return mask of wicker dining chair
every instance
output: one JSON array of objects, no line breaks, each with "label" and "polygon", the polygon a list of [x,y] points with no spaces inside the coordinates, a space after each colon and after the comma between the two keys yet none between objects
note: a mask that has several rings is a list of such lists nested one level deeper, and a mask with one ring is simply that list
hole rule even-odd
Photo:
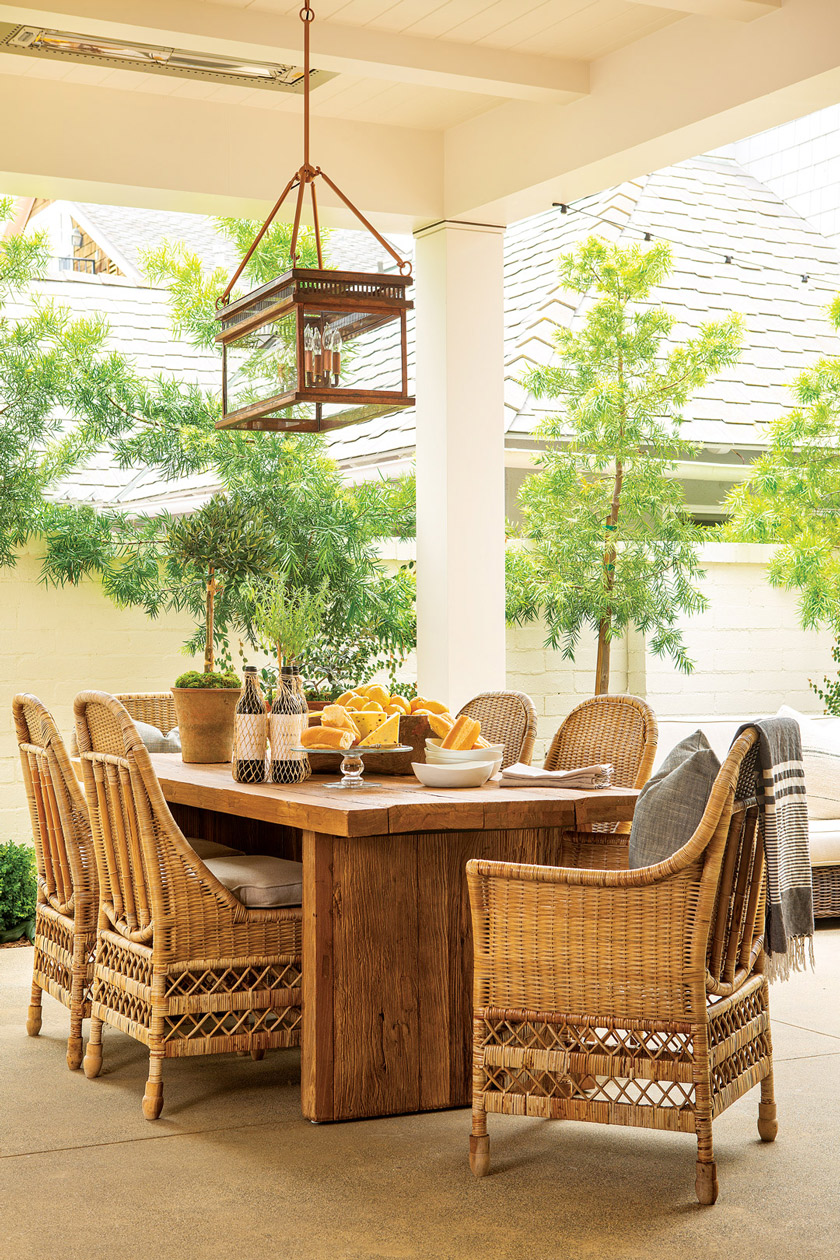
[{"label": "wicker dining chair", "polygon": [[479,694],[463,705],[459,712],[481,722],[481,735],[492,743],[504,744],[502,767],[521,762],[530,765],[537,729],[536,710],[533,702],[527,694],[516,691],[492,691]]},{"label": "wicker dining chair", "polygon": [[596,696],[583,701],[567,717],[556,732],[544,762],[545,770],[563,770],[604,762],[612,763],[614,769],[613,780],[618,786],[637,788],[643,787],[651,775],[657,746],[658,732],[654,711],[646,702],[635,696],[618,694]]},{"label": "wicker dining chair", "polygon": [[148,693],[118,693],[114,696],[125,708],[133,720],[147,723],[156,727],[166,736],[177,724],[177,718],[174,698],[171,692],[150,692]]},{"label": "wicker dining chair", "polygon": [[76,725],[99,877],[100,899],[91,1011],[91,1033],[84,1060],[85,1075],[96,1078],[102,1065],[102,1026],[105,1022],[149,1046],[150,1064],[142,1112],[150,1121],[160,1116],[163,1100],[162,1066],[165,1058],[244,1051],[260,1058],[265,1050],[299,1044],[301,1016],[301,908],[246,909],[215,877],[190,846],[172,818],[146,750],[126,709],[112,696],[99,692],[82,692],[75,700]]},{"label": "wicker dining chair", "polygon": [[13,714],[35,846],[38,891],[36,909],[32,988],[26,1028],[29,1036],[38,1036],[42,1025],[41,1001],[44,990],[70,1009],[70,1032],[67,1045],[67,1064],[72,1070],[81,1066],[83,1050],[82,1023],[89,1015],[98,900],[96,865],[86,802],[55,721],[41,701],[31,694],[18,694],[13,701]]},{"label": "wicker dining chair", "polygon": [[757,802],[757,732],[751,728],[736,740],[714,783],[702,820],[690,840],[666,862],[632,871],[537,867],[472,860],[467,866],[474,936],[473,1122],[469,1161],[476,1176],[485,1175],[489,1164],[488,1112],[619,1124],[696,1134],[698,1146],[695,1187],[700,1203],[713,1204],[718,1192],[712,1142],[712,1120],[760,1082],[759,1136],[772,1142],[777,1132],[767,981],[762,973],[765,899],[764,852]]}]

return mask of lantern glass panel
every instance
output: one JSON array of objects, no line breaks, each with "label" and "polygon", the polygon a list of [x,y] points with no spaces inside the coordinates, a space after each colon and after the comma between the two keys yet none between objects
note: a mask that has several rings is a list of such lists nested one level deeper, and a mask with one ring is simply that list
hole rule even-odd
[{"label": "lantern glass panel", "polygon": [[239,339],[228,344],[225,351],[226,363],[226,411],[236,412],[273,399],[293,395],[298,389],[296,320],[294,310],[248,331]]}]

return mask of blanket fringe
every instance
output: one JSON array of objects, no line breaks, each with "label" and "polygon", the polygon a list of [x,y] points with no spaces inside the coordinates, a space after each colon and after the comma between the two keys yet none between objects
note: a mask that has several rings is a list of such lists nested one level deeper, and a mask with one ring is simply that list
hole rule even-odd
[{"label": "blanket fringe", "polygon": [[789,938],[787,952],[766,954],[764,971],[769,983],[783,982],[791,978],[792,973],[808,971],[809,966],[813,972],[815,965],[813,937],[808,935]]}]

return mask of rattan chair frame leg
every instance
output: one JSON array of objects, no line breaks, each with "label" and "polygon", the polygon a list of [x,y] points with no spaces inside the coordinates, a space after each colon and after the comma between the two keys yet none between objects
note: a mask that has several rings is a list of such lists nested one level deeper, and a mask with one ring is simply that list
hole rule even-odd
[{"label": "rattan chair frame leg", "polygon": [[[768,1074],[762,1081],[760,1087],[760,1096],[758,1126],[758,1131],[762,1142],[770,1143],[774,1141],[778,1133],[777,1110],[775,1101],[773,1067]],[[769,1042],[770,1036],[769,1029],[767,1035]]]},{"label": "rattan chair frame leg", "polygon": [[31,994],[27,1017],[26,1028],[28,1036],[35,1037],[39,1035],[42,1025],[42,990],[39,984],[33,980],[31,987]]},{"label": "rattan chair frame leg", "polygon": [[94,1079],[99,1076],[102,1066],[103,1053],[102,1046],[102,1039],[103,1021],[95,1016],[92,1016],[90,1022],[90,1032],[83,1063],[84,1074],[87,1079]]}]

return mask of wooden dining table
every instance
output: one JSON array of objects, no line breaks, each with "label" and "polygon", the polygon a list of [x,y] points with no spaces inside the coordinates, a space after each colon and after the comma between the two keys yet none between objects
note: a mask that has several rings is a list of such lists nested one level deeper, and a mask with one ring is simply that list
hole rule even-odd
[{"label": "wooden dining table", "polygon": [[469,1105],[471,1092],[472,944],[465,866],[470,857],[557,866],[564,834],[599,823],[630,820],[638,793],[630,788],[578,791],[548,787],[506,788],[494,781],[481,788],[453,790],[423,787],[415,778],[381,777],[377,785],[354,791],[328,787],[334,776],[315,776],[299,786],[243,785],[233,781],[230,765],[186,765],[178,754],[153,754],[152,761],[167,801],[184,834],[227,843],[242,850],[298,858],[303,862],[303,991],[301,1088],[303,1115],[314,1121],[348,1120]]}]

